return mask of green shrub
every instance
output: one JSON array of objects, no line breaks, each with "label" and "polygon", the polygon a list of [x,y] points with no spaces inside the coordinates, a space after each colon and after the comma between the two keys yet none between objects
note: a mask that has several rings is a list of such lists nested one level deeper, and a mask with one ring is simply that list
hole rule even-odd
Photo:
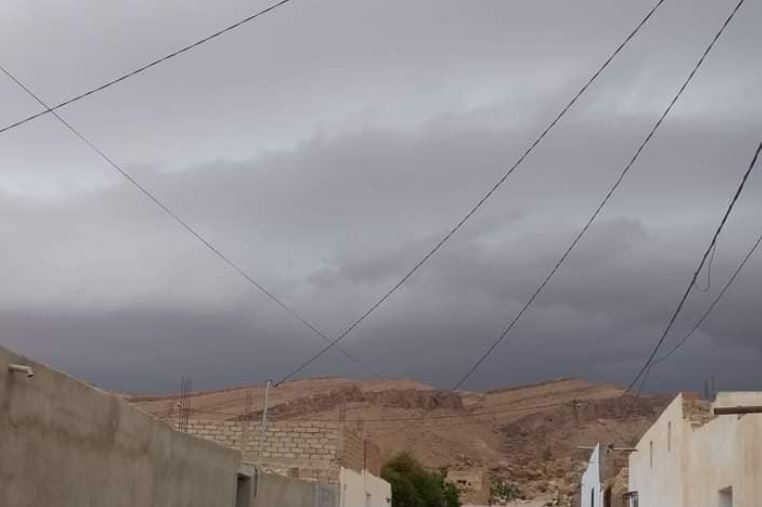
[{"label": "green shrub", "polygon": [[392,490],[392,507],[461,507],[458,491],[454,485],[447,482],[444,471],[428,472],[415,458],[412,454],[404,452],[394,457],[383,466],[381,474],[382,478],[391,484]]}]

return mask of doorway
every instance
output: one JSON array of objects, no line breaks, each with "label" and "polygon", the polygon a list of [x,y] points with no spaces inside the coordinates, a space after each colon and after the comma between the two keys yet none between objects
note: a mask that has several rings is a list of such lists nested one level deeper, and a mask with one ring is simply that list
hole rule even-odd
[{"label": "doorway", "polygon": [[236,500],[235,507],[250,507],[251,503],[252,483],[252,477],[238,473],[237,477],[236,494]]}]

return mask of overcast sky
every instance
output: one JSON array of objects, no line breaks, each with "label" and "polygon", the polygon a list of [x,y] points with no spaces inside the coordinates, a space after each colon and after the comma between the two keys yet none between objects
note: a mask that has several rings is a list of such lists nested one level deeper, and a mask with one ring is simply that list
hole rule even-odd
[{"label": "overcast sky", "polygon": [[[652,1],[294,0],[273,13],[171,61],[59,112],[170,207],[280,298],[334,337],[402,276],[478,200],[651,7]],[[181,375],[191,375],[199,389],[254,382],[283,375],[324,343],[217,259],[49,115],[0,135],[0,343],[112,390],[176,390]],[[656,340],[689,280],[762,135],[761,1],[745,4],[679,103],[579,247],[518,326],[465,387],[479,389],[570,375],[627,384]],[[728,0],[667,0],[647,26],[487,205],[400,291],[343,342],[344,347],[383,375],[412,377],[449,388],[501,331],[566,248],[675,92],[736,2]],[[59,102],[229,24],[267,5],[261,0],[196,1],[8,0],[0,3],[0,62],[49,103]],[[649,390],[698,389],[714,374],[718,388],[759,389],[762,379],[762,251],[749,264],[710,319],[677,355],[653,370]],[[718,246],[707,292],[694,291],[668,342],[674,343],[695,323],[762,229],[762,174],[753,174]],[[4,77],[0,82],[0,124],[5,125],[40,110],[30,98]],[[334,350],[306,370],[303,375],[368,375]]]}]

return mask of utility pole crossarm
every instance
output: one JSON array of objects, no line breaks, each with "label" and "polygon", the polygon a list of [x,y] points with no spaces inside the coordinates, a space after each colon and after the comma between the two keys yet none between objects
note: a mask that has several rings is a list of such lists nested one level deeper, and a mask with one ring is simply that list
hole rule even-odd
[{"label": "utility pole crossarm", "polygon": [[736,406],[734,407],[715,407],[713,411],[715,415],[735,415],[754,414],[758,414],[762,413],[762,406]]}]

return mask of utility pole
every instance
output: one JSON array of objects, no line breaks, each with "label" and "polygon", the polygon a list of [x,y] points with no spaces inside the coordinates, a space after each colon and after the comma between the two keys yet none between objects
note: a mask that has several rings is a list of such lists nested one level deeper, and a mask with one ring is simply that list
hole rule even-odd
[{"label": "utility pole", "polygon": [[178,423],[177,427],[178,431],[187,432],[188,430],[188,422],[190,415],[190,397],[192,390],[192,378],[181,377],[181,382],[180,401],[175,405],[179,408]]},{"label": "utility pole", "polygon": [[258,455],[258,463],[261,464],[266,437],[267,417],[268,412],[269,394],[270,389],[272,382],[269,378],[266,383],[261,425],[260,431],[260,435]]},{"label": "utility pole", "polygon": [[245,395],[244,409],[241,418],[241,432],[240,451],[243,459],[248,451],[249,433],[251,421],[252,403],[252,393],[251,389],[247,389]]}]

